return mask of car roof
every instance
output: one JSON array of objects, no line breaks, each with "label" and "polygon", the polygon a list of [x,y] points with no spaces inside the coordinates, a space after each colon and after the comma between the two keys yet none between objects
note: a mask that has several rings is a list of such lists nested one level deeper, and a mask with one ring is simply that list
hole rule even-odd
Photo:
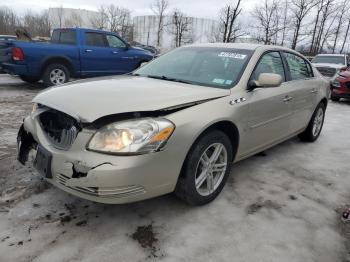
[{"label": "car roof", "polygon": [[343,57],[347,55],[343,54],[319,54],[316,56],[334,56]]},{"label": "car roof", "polygon": [[270,45],[257,44],[243,43],[203,43],[199,44],[193,44],[188,46],[195,47],[204,47],[223,48],[242,49],[247,50],[251,50],[262,49],[267,51],[270,50],[279,50],[298,53],[297,52],[289,48],[283,47],[284,46]]}]

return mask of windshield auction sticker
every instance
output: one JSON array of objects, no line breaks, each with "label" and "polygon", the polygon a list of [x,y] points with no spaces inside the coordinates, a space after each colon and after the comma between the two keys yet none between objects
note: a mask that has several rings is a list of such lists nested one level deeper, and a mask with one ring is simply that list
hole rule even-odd
[{"label": "windshield auction sticker", "polygon": [[227,52],[222,52],[217,55],[220,57],[232,58],[237,59],[242,59],[242,60],[246,58],[247,55],[237,53]]}]

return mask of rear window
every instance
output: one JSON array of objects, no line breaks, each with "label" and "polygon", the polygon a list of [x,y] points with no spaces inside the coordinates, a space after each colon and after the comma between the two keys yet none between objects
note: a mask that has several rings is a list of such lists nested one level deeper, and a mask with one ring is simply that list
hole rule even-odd
[{"label": "rear window", "polygon": [[66,44],[75,45],[76,43],[76,31],[74,30],[55,30],[52,35],[51,40],[51,42],[55,43]]}]

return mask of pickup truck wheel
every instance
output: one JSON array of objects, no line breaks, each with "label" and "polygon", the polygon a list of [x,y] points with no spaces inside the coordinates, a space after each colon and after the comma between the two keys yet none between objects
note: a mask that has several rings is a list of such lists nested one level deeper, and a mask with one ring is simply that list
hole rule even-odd
[{"label": "pickup truck wheel", "polygon": [[203,205],[208,203],[215,199],[223,189],[229,174],[231,164],[233,160],[233,150],[230,140],[224,132],[218,130],[214,130],[201,136],[191,149],[187,157],[183,167],[181,176],[179,177],[175,191],[175,195],[191,205]]},{"label": "pickup truck wheel", "polygon": [[31,83],[35,83],[39,81],[40,79],[39,77],[35,77],[20,75],[20,77],[19,75],[20,79],[24,81],[24,82]]},{"label": "pickup truck wheel", "polygon": [[66,66],[65,66],[61,64],[52,64],[48,65],[43,74],[43,79],[44,85],[48,87],[51,86],[55,86],[63,84],[69,81],[70,76],[69,75],[69,71]]}]

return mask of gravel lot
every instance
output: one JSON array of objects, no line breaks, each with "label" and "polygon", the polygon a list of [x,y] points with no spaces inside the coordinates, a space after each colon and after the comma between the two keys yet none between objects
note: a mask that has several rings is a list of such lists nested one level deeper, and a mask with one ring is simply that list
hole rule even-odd
[{"label": "gravel lot", "polygon": [[98,204],[79,199],[48,185],[29,167],[23,167],[15,161],[16,148],[15,141],[18,128],[23,118],[31,109],[30,101],[42,86],[31,86],[5,75],[0,75],[0,261],[60,261],[237,261],[252,262],[311,261],[324,262],[349,261],[349,225],[341,223],[339,213],[350,201],[350,102],[329,103],[324,129],[318,141],[312,144],[301,143],[298,139],[293,139],[265,152],[235,165],[227,185],[218,199],[209,205],[201,207],[189,207],[170,195],[138,203],[119,206]]}]

